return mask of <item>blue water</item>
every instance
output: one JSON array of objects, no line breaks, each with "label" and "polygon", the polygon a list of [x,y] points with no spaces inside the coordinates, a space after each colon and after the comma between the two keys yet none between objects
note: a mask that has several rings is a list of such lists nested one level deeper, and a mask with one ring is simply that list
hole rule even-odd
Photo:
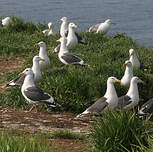
[{"label": "blue water", "polygon": [[110,31],[108,35],[114,35],[118,33],[125,33],[133,38],[137,42],[142,45],[150,46],[153,47],[153,0],[0,0],[0,17],[10,16],[14,16],[23,18],[27,21],[31,21],[36,24],[39,23],[48,23],[49,21],[54,22],[58,27],[57,19],[63,16],[67,16],[70,22],[73,22],[80,26],[78,30],[82,31],[85,30],[90,26],[96,23],[102,22],[107,19],[112,19],[112,21],[119,23],[112,26]]}]

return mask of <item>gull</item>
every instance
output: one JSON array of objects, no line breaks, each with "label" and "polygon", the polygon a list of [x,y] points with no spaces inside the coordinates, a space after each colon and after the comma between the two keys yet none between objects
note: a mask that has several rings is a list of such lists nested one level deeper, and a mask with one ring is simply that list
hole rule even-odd
[{"label": "gull", "polygon": [[119,97],[117,109],[120,108],[122,108],[126,110],[129,110],[133,108],[138,105],[139,101],[139,96],[138,85],[136,84],[141,83],[145,85],[145,82],[141,80],[141,79],[136,76],[134,76],[131,80],[129,89],[126,95],[124,95],[120,97]]},{"label": "gull", "polygon": [[53,35],[57,35],[57,32],[52,22],[49,22],[48,24],[48,28],[50,29],[46,29],[41,32],[45,33],[43,34],[47,36]]},{"label": "gull", "polygon": [[[32,70],[34,74],[34,82],[37,83],[39,82],[42,77],[42,75],[40,69],[39,62],[42,61],[42,62],[46,61],[38,56],[34,56],[33,59],[33,63]],[[21,76],[19,76],[16,78],[10,81],[10,82],[3,86],[3,88],[8,88],[16,86],[22,86],[23,83],[25,78],[25,75]]]},{"label": "gull", "polygon": [[107,87],[106,92],[103,97],[102,97],[99,99],[92,105],[88,108],[82,113],[78,115],[77,114],[77,118],[83,116],[83,115],[92,114],[100,114],[100,113],[105,111],[109,109],[113,109],[117,107],[118,103],[118,98],[114,85],[115,81],[116,82],[120,83],[120,79],[119,81],[116,77],[109,77],[107,81]]},{"label": "gull", "polygon": [[113,22],[109,19],[108,19],[103,23],[101,23],[91,26],[88,31],[90,32],[94,32],[103,34],[104,35],[109,31],[110,27],[111,24],[115,24],[117,23]]},{"label": "gull", "polygon": [[37,113],[37,107],[35,107],[39,104],[47,104],[53,107],[60,106],[60,105],[55,102],[53,97],[50,94],[43,92],[43,90],[37,87],[34,82],[34,74],[31,68],[28,68],[23,71],[23,72],[19,74],[20,76],[25,75],[24,83],[23,84],[21,88],[21,90],[22,94],[27,101],[32,104],[33,104],[33,105],[29,111],[27,112],[31,112],[35,108]]},{"label": "gull", "polygon": [[131,61],[127,60],[128,61],[124,61],[126,62],[122,65],[126,66],[125,72],[124,75],[121,80],[121,85],[125,86],[129,86],[130,84],[130,82],[133,76],[133,69]]},{"label": "gull", "polygon": [[9,17],[5,17],[7,18],[2,19],[2,25],[4,26],[8,26],[11,22],[12,24],[12,19]]},{"label": "gull", "polygon": [[67,17],[63,17],[57,20],[60,22],[62,22],[60,29],[60,33],[61,37],[66,36],[67,36],[68,32],[68,28]]}]

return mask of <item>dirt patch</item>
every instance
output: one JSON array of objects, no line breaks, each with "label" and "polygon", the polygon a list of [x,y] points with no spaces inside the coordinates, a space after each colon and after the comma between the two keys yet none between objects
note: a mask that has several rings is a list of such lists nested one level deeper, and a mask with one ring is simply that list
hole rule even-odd
[{"label": "dirt patch", "polygon": [[13,72],[22,68],[24,63],[24,58],[22,57],[17,57],[15,58],[13,57],[8,59],[6,58],[0,58],[0,75],[4,75],[4,74]]}]

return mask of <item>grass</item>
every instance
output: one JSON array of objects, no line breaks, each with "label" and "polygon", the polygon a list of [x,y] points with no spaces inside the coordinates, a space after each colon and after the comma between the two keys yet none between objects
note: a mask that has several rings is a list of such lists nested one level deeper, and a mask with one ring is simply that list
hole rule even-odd
[{"label": "grass", "polygon": [[[140,46],[133,41],[132,38],[128,37],[124,34],[120,34],[113,37],[102,36],[101,34],[85,33],[81,32],[80,35],[84,37],[89,44],[86,46],[80,44],[74,49],[70,51],[75,53],[85,60],[85,62],[91,65],[89,68],[75,67],[75,66],[69,69],[62,64],[58,59],[57,54],[48,52],[51,62],[51,67],[47,73],[43,74],[43,78],[40,84],[41,88],[45,91],[49,93],[54,97],[55,101],[59,102],[64,108],[65,111],[70,111],[76,113],[82,112],[85,109],[103,95],[106,89],[106,81],[109,76],[114,76],[120,79],[123,74],[125,69],[121,66],[128,58],[128,51],[131,47],[135,49],[140,59],[148,68],[146,72],[139,70],[134,69],[134,75],[138,76],[143,80],[147,82],[147,87],[139,85],[140,91],[140,104],[144,103],[147,100],[152,97],[153,87],[153,61],[153,49],[141,46]],[[25,65],[23,68],[32,66],[32,60],[33,56],[38,54],[39,47],[34,47],[34,44],[41,41],[45,41],[48,47],[54,48],[57,44],[56,45],[56,40],[60,36],[51,36],[47,37],[43,35],[41,31],[42,31],[45,25],[34,25],[33,23],[25,22],[21,19],[13,17],[13,23],[6,28],[0,27],[0,56],[3,57],[22,56],[26,58]],[[27,106],[24,99],[21,94],[19,89],[11,89],[8,93],[4,95],[0,95],[0,102],[9,106],[21,107],[25,107]],[[19,71],[1,76],[1,80],[9,81],[16,76]],[[122,87],[119,85],[115,85],[119,97],[127,92],[127,88]]]},{"label": "grass", "polygon": [[152,138],[151,140],[152,130],[148,131],[149,127],[149,125],[148,121],[140,121],[140,119],[133,113],[132,112],[128,113],[121,111],[118,113],[113,111],[109,111],[109,112],[105,114],[96,121],[93,125],[91,133],[91,138],[93,145],[93,147],[92,152],[102,152],[100,151],[107,152],[129,152],[134,151],[132,152],[148,151],[152,149],[153,148],[151,142],[153,142]]},{"label": "grass", "polygon": [[73,139],[84,140],[88,138],[83,134],[78,134],[72,133],[69,131],[65,130],[61,130],[59,131],[55,131],[51,134],[51,138],[55,138],[66,139]]},{"label": "grass", "polygon": [[50,150],[49,144],[47,143],[46,142],[44,138],[25,134],[26,135],[22,134],[22,135],[17,132],[16,133],[8,131],[4,131],[0,132],[0,151],[3,152],[22,152],[20,151],[25,152],[49,152]]}]

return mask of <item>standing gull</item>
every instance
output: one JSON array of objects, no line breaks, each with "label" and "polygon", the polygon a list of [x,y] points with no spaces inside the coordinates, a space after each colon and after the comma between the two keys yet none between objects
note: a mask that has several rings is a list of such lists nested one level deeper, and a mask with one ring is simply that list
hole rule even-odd
[{"label": "standing gull", "polygon": [[[67,42],[66,45],[68,49],[72,49],[73,48],[79,43],[86,45],[87,45],[87,42],[84,40],[86,39],[84,39],[80,36],[79,35],[79,34],[74,31],[74,27],[75,28],[79,27],[73,23],[69,23],[68,34],[66,38],[67,38]],[[60,48],[60,44],[52,51],[55,52],[59,52]]]},{"label": "standing gull", "polygon": [[48,28],[50,29],[46,29],[41,32],[45,33],[43,34],[47,36],[53,35],[57,35],[57,32],[52,22],[49,22],[48,24]]},{"label": "standing gull", "polygon": [[129,59],[131,62],[133,67],[140,68],[140,62],[138,58],[134,49],[130,49],[129,52]]},{"label": "standing gull", "polygon": [[122,108],[126,110],[129,110],[133,108],[138,105],[139,101],[139,93],[137,84],[140,83],[144,84],[145,86],[145,82],[138,78],[139,77],[134,76],[131,80],[129,89],[126,95],[119,97],[117,110],[118,108]]},{"label": "standing gull", "polygon": [[[41,60],[42,62],[46,61],[38,56],[34,56],[33,59],[33,63],[32,70],[34,74],[34,82],[37,83],[39,82],[42,76],[41,73],[39,63]],[[19,76],[16,78],[12,80],[4,86],[3,87],[3,88],[7,88],[15,86],[22,86],[23,83],[25,78],[25,75],[21,76]]]},{"label": "standing gull", "polygon": [[113,24],[117,24],[113,22],[109,19],[108,19],[103,23],[101,23],[91,26],[88,31],[91,32],[101,33],[101,34],[105,35],[108,31],[110,29],[110,25]]},{"label": "standing gull", "polygon": [[8,26],[11,22],[12,24],[12,19],[9,17],[5,17],[7,18],[2,19],[2,25],[4,26]]},{"label": "standing gull", "polygon": [[37,113],[37,109],[36,106],[39,104],[47,104],[53,107],[60,106],[59,104],[55,103],[53,97],[47,93],[43,92],[41,89],[36,86],[35,87],[34,78],[34,73],[33,73],[32,69],[28,68],[24,70],[22,74],[21,72],[20,75],[25,75],[24,83],[23,84],[21,90],[22,94],[24,97],[28,102],[33,104],[32,108],[27,112],[31,112],[35,108]]},{"label": "standing gull", "polygon": [[65,37],[61,37],[58,41],[57,39],[57,42],[61,42],[61,45],[60,50],[58,54],[59,60],[63,63],[70,66],[71,65],[77,65],[86,66],[90,66],[87,64],[85,64],[83,60],[77,56],[71,53],[69,53],[69,49],[68,51],[66,44],[67,40]]},{"label": "standing gull", "polygon": [[115,82],[121,83],[119,82],[121,81],[114,77],[109,77],[107,81],[107,89],[105,95],[99,99],[92,105],[88,108],[82,113],[77,116],[78,117],[88,114],[98,114],[102,112],[107,110],[108,109],[112,109],[116,108],[116,107],[118,104],[118,98],[114,85]]},{"label": "standing gull", "polygon": [[42,41],[37,44],[35,45],[38,45],[40,48],[39,53],[39,57],[43,58],[44,59],[46,60],[44,62],[40,61],[39,63],[40,67],[40,70],[44,72],[45,71],[50,67],[50,60],[47,54],[46,47],[46,43]]},{"label": "standing gull", "polygon": [[67,36],[68,32],[68,28],[67,17],[63,17],[57,20],[60,22],[62,22],[60,29],[60,35],[63,36]]},{"label": "standing gull", "polygon": [[144,104],[143,104],[139,112],[138,113],[140,117],[146,116],[150,114],[153,114],[153,98],[149,100]]},{"label": "standing gull", "polygon": [[122,65],[126,66],[125,72],[124,75],[121,80],[121,85],[125,86],[129,86],[130,84],[130,82],[133,76],[133,69],[131,61],[127,60],[128,61],[124,61],[126,62]]}]

